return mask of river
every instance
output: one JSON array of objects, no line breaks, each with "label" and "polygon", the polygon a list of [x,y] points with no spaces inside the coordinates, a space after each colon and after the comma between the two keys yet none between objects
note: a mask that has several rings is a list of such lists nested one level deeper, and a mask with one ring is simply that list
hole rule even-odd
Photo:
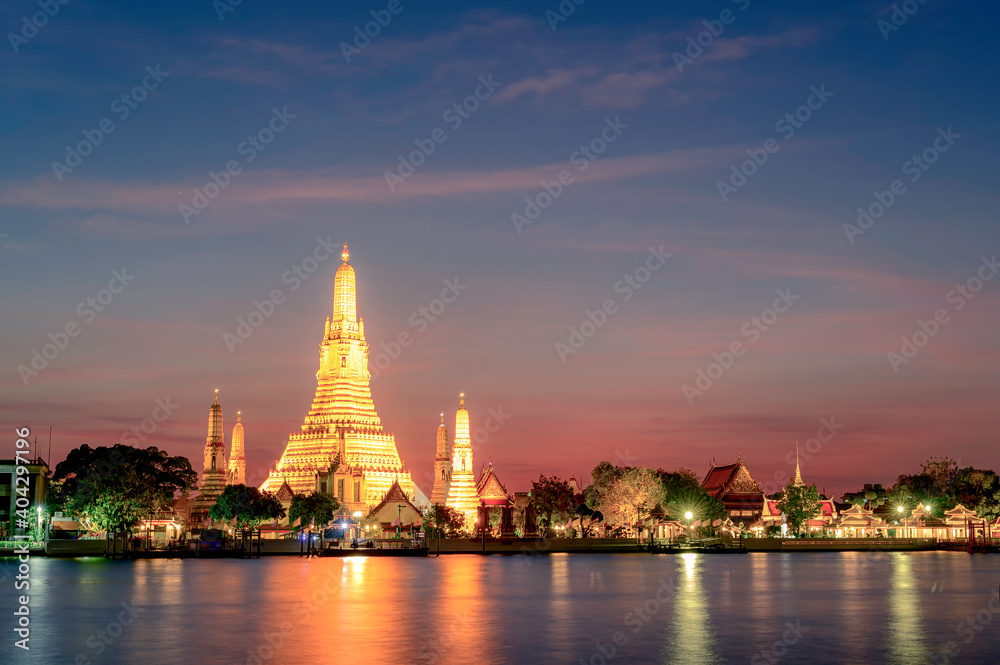
[{"label": "river", "polygon": [[2,584],[0,603],[5,623],[0,662],[89,665],[369,663],[651,663],[701,665],[733,663],[848,664],[1000,663],[1000,556],[923,552],[919,553],[768,553],[750,554],[485,556],[448,555],[437,558],[324,558],[273,557],[256,560],[176,560],[120,561],[31,558],[30,653],[13,647],[11,614],[17,603],[11,575]]}]

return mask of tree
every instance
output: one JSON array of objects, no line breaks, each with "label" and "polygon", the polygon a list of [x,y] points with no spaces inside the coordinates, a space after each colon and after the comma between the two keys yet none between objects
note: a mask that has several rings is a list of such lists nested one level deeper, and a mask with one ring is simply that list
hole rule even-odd
[{"label": "tree", "polygon": [[227,485],[210,512],[212,520],[232,523],[235,529],[245,534],[257,529],[261,524],[285,517],[286,512],[281,502],[275,495],[252,486],[239,484],[235,485]]},{"label": "tree", "polygon": [[307,495],[303,493],[294,494],[288,511],[290,523],[300,520],[300,527],[304,528],[312,522],[318,527],[328,523],[333,519],[334,512],[340,508],[340,502],[336,497],[330,494],[319,492],[314,492]]},{"label": "tree", "polygon": [[796,534],[800,533],[805,522],[820,514],[821,510],[820,496],[817,488],[815,484],[809,486],[799,485],[789,485],[781,494],[777,507],[785,516],[790,529]]},{"label": "tree", "polygon": [[57,493],[64,511],[79,517],[87,528],[116,536],[120,533],[129,534],[141,521],[169,504],[178,493],[185,495],[196,486],[197,476],[186,457],[173,457],[155,447],[141,449],[122,444],[93,448],[86,444],[70,451],[66,459],[56,466],[52,479],[63,483]]},{"label": "tree", "polygon": [[583,538],[589,538],[590,530],[594,525],[603,521],[603,516],[601,512],[592,509],[584,503],[576,506],[574,512],[580,519],[580,524]]},{"label": "tree", "polygon": [[431,507],[424,512],[423,529],[427,537],[449,537],[457,535],[465,529],[465,516],[462,512],[448,506],[439,504]]},{"label": "tree", "polygon": [[533,480],[529,498],[530,502],[535,508],[539,516],[543,517],[546,525],[551,526],[554,514],[569,514],[574,508],[574,497],[568,481],[560,479],[555,476],[548,477],[541,473],[537,482]]},{"label": "tree", "polygon": [[944,496],[951,486],[958,472],[958,468],[956,463],[953,459],[946,457],[930,457],[922,466],[922,475],[927,476],[930,480],[931,486],[929,489],[937,496]]},{"label": "tree", "polygon": [[601,493],[599,503],[600,510],[607,520],[629,527],[643,518],[658,504],[662,504],[665,497],[663,485],[657,473],[651,469],[642,467],[630,467],[621,470]]},{"label": "tree", "polygon": [[952,508],[960,503],[970,510],[974,510],[978,517],[992,521],[1000,515],[1000,479],[994,471],[983,469],[976,469],[970,466],[959,470],[953,479],[947,499],[948,507]]},{"label": "tree", "polygon": [[657,473],[663,483],[665,496],[665,502],[663,506],[672,519],[678,521],[684,520],[687,512],[691,512],[694,520],[700,520],[704,523],[710,524],[717,520],[725,520],[728,516],[728,512],[722,502],[709,494],[702,488],[697,476],[692,470],[682,468],[675,472],[669,472],[659,469]]}]

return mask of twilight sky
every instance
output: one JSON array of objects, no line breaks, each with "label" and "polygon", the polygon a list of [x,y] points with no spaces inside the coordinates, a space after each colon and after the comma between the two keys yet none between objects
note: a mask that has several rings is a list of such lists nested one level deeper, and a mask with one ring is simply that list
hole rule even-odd
[{"label": "twilight sky", "polygon": [[[804,479],[837,494],[918,470],[927,456],[948,454],[964,465],[998,468],[1000,283],[993,260],[1000,249],[996,191],[998,47],[988,9],[975,3],[931,0],[910,17],[881,2],[585,2],[564,18],[557,2],[354,3],[68,2],[41,29],[25,28],[22,17],[40,11],[34,2],[15,0],[0,8],[0,155],[0,282],[3,286],[0,413],[12,457],[15,427],[30,426],[43,443],[52,424],[54,461],[82,443],[109,445],[153,414],[159,399],[178,405],[147,440],[192,460],[199,471],[212,390],[219,387],[228,438],[238,410],[243,410],[250,478],[271,466],[309,407],[338,258],[317,244],[349,242],[372,361],[404,331],[413,339],[373,382],[374,402],[414,478],[428,494],[439,412],[453,425],[458,393],[464,390],[475,429],[494,408],[510,418],[476,450],[477,463],[491,458],[510,491],[527,489],[538,473],[585,476],[602,459],[705,473],[713,455],[731,462],[742,448],[754,475],[773,490],[794,467],[788,454],[832,419],[838,429],[803,465]],[[277,288],[283,296],[271,315],[239,345],[223,339]],[[34,376],[18,370],[51,340],[69,342]],[[369,42],[354,39],[374,12],[386,23]],[[446,280],[465,288],[440,312]],[[857,228],[859,205],[874,213]]]}]

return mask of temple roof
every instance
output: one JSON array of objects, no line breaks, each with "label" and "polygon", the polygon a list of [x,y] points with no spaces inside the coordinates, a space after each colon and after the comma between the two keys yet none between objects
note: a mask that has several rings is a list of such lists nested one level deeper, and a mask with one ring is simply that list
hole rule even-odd
[{"label": "temple roof", "polygon": [[480,499],[487,505],[506,505],[509,500],[509,495],[505,487],[499,480],[490,462],[488,466],[480,476],[476,483],[477,493]]},{"label": "temple roof", "polygon": [[398,481],[394,481],[381,503],[380,503],[369,512],[369,515],[374,515],[391,502],[400,503],[404,503],[415,510],[419,513],[419,509],[411,502],[401,487]]},{"label": "temple roof", "polygon": [[745,459],[741,452],[736,463],[716,466],[714,458],[711,467],[702,483],[702,488],[709,494],[718,499],[730,494],[763,495],[763,488],[754,480],[745,463]]}]

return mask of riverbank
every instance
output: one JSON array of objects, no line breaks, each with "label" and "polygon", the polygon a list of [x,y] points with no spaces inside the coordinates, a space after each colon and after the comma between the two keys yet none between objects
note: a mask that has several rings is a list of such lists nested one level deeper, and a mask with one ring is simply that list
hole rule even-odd
[{"label": "riverbank", "polygon": [[[652,545],[647,541],[641,543],[632,539],[606,539],[600,538],[578,539],[555,538],[551,539],[468,539],[430,539],[425,551],[432,556],[454,554],[535,555],[550,554],[671,554],[691,552],[710,554],[777,552],[842,552],[873,551],[884,552],[943,551],[966,552],[965,547],[954,543],[943,543],[930,539],[832,539],[809,538],[802,539],[750,538],[742,540],[723,540],[715,539],[682,543],[656,542]],[[32,548],[30,554],[57,558],[100,557],[105,556],[106,544],[104,540],[56,540],[46,543],[44,549]],[[240,549],[212,550],[191,548],[186,550],[158,550],[129,552],[125,558],[243,558],[243,553]],[[303,554],[303,543],[294,539],[260,540],[260,556],[298,556]],[[378,549],[326,549],[326,556],[386,556],[389,551],[410,545],[409,541],[384,541]],[[0,551],[0,557],[14,556],[13,552]],[[994,545],[986,550],[995,554],[998,548]]]}]

